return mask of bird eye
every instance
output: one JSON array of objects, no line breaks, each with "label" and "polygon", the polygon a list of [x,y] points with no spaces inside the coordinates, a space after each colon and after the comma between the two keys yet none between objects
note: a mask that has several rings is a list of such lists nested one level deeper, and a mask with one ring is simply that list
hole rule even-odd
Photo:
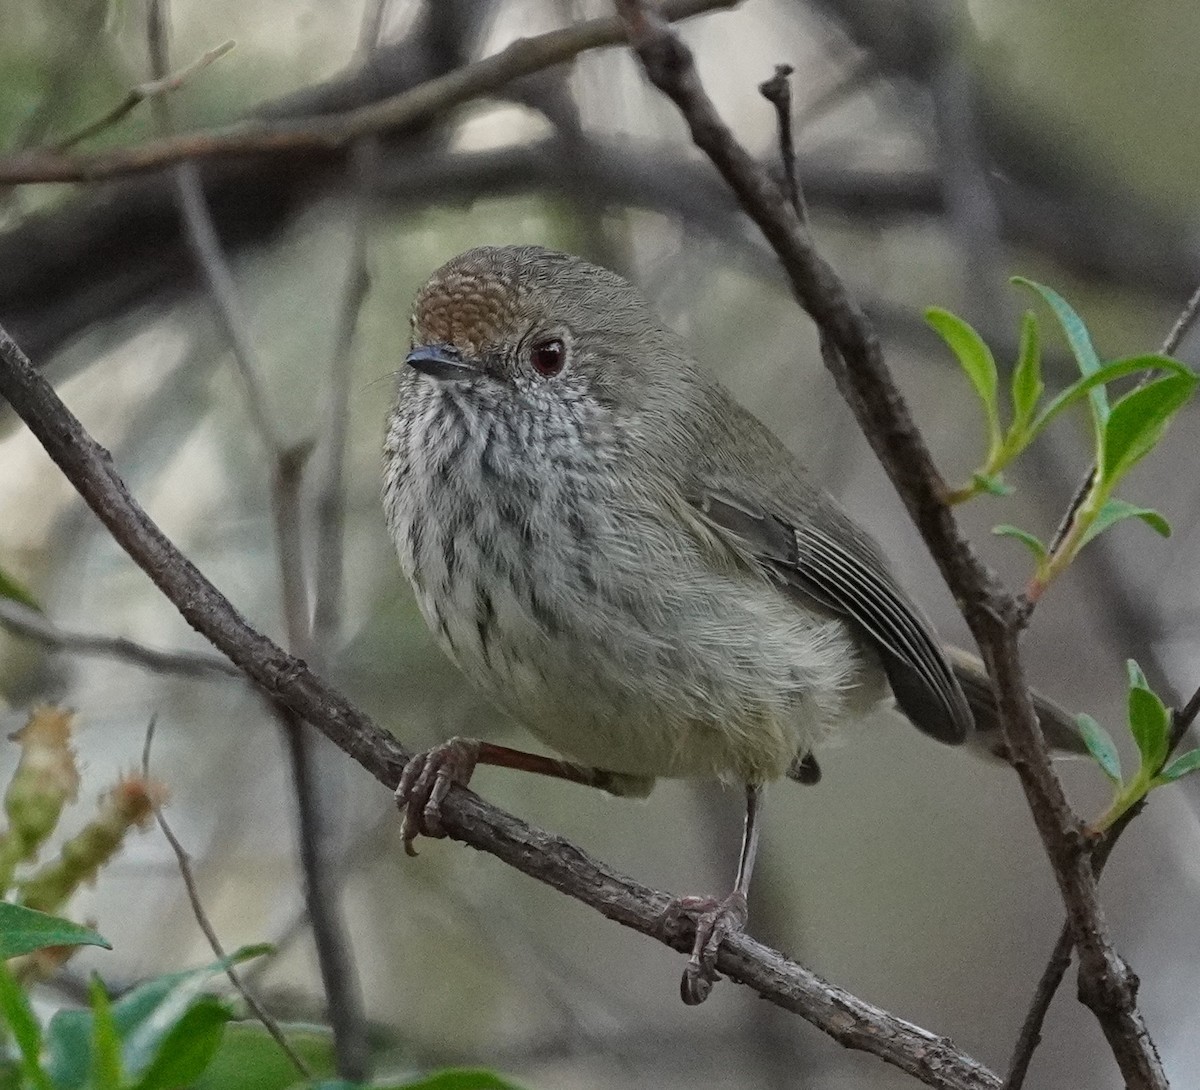
[{"label": "bird eye", "polygon": [[566,350],[563,341],[558,338],[550,338],[538,342],[533,345],[530,358],[533,369],[543,376],[552,377],[562,371],[566,361]]}]

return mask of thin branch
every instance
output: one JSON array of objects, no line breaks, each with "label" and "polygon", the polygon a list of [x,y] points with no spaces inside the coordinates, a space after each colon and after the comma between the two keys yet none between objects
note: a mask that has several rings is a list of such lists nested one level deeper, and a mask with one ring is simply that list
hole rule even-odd
[{"label": "thin branch", "polygon": [[[309,446],[285,447],[271,419],[261,381],[262,370],[231,272],[220,246],[195,164],[187,161],[174,169],[186,237],[231,343],[253,423],[271,463],[271,503],[288,643],[295,653],[308,657],[312,645],[304,571],[300,484]],[[291,780],[296,807],[299,854],[320,973],[333,1035],[338,1073],[349,1080],[365,1077],[369,1056],[365,1015],[346,926],[339,910],[340,893],[325,846],[325,821],[316,798],[316,758],[305,722],[293,713],[274,704],[291,766]],[[148,40],[156,77],[168,68],[165,0],[150,0],[148,11]],[[171,123],[168,101],[158,97],[152,105],[162,131],[170,133]]]},{"label": "thin branch", "polygon": [[979,645],[995,689],[1005,739],[1068,912],[1081,958],[1080,995],[1098,1019],[1127,1082],[1138,1087],[1166,1088],[1165,1072],[1136,1003],[1137,978],[1115,951],[1099,900],[1096,879],[1088,858],[1089,842],[1052,766],[1031,700],[1019,654],[1018,636],[1029,616],[1029,604],[1013,597],[975,556],[945,503],[945,484],[882,357],[877,337],[831,267],[817,254],[805,225],[756,161],[741,147],[720,118],[699,79],[690,50],[642,0],[616,0],[631,43],[651,81],[678,106],[698,147],[710,158],[777,253],[791,281],[795,297],[827,334],[837,351],[823,354],[833,377],[909,511],[957,601]]},{"label": "thin branch", "polygon": [[[157,139],[134,146],[74,156],[53,151],[29,151],[0,159],[0,185],[94,181],[153,170],[190,160],[308,150],[331,150],[345,147],[362,137],[406,126],[498,89],[512,81],[574,58],[579,53],[620,43],[624,36],[617,18],[601,18],[516,41],[498,53],[376,103],[330,116],[292,121],[247,121],[213,130]],[[668,18],[681,19],[736,4],[739,0],[670,0],[663,6]]]},{"label": "thin branch", "polygon": [[54,650],[111,658],[145,668],[156,673],[168,673],[194,677],[243,677],[242,672],[222,657],[203,652],[167,651],[147,647],[127,638],[79,632],[60,628],[38,611],[12,599],[0,598],[0,625],[12,634],[34,641]]},{"label": "thin branch", "polygon": [[[0,390],[113,537],[197,631],[204,635],[268,695],[313,725],[387,787],[393,790],[411,753],[334,690],[321,683],[305,664],[250,627],[210,581],[167,539],[128,492],[106,452],[91,437],[0,326]],[[745,935],[728,938],[718,954],[717,969],[779,1006],[796,1013],[847,1047],[866,1051],[942,1090],[998,1090],[1000,1078],[941,1036],[932,1034],[848,993]],[[549,835],[491,806],[472,792],[455,787],[443,803],[442,824],[451,837],[493,855],[526,874],[590,906],[611,919],[684,952],[692,947],[691,925],[681,921],[663,929],[662,916],[671,898],[607,867],[561,837]]]},{"label": "thin branch", "polygon": [[[188,854],[169,824],[157,799],[151,794],[152,810],[157,823],[174,854],[194,917],[216,958],[225,962],[227,954],[204,907]],[[274,1019],[257,1000],[233,965],[227,963],[225,969],[226,975],[249,1009],[276,1042],[303,1080],[312,1078],[312,1073],[301,1057],[295,1051]],[[150,762],[151,750],[157,717],[151,717],[145,736],[142,757],[142,775],[147,782],[151,781]]]},{"label": "thin branch", "polygon": [[[352,147],[349,165],[353,181],[350,238],[347,272],[337,319],[333,353],[328,370],[327,411],[319,448],[323,454],[317,474],[315,506],[316,526],[315,600],[312,621],[312,644],[318,666],[326,668],[341,628],[344,591],[344,540],[345,506],[344,466],[349,417],[349,402],[354,360],[353,347],[359,316],[370,286],[367,251],[370,198],[378,180],[380,148],[376,137],[365,137]],[[389,0],[368,0],[363,13],[355,59],[364,65],[376,48]]]},{"label": "thin branch", "polygon": [[207,51],[192,63],[170,75],[134,86],[119,103],[102,116],[54,145],[54,151],[62,152],[116,124],[144,101],[178,90],[193,75],[207,67],[233,49],[235,45],[234,40],[228,40],[220,45]]}]

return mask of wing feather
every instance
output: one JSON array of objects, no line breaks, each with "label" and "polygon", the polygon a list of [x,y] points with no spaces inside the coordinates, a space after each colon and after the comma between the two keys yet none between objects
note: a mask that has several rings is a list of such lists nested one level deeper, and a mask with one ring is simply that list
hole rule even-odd
[{"label": "wing feather", "polygon": [[882,563],[860,545],[852,551],[812,524],[799,526],[734,497],[705,492],[694,504],[711,524],[738,540],[739,545],[791,589],[852,623],[878,651],[898,704],[917,728],[943,742],[962,743],[973,728],[972,713],[953,670],[930,625]]}]

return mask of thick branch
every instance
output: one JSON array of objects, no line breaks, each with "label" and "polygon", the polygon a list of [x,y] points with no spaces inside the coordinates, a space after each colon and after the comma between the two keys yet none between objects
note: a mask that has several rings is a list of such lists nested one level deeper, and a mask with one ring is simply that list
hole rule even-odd
[{"label": "thick branch", "polygon": [[[323,684],[303,663],[251,628],[226,599],[160,531],[128,491],[112,465],[110,455],[94,441],[0,327],[0,391],[118,542],[193,626],[244,671],[271,698],[314,725],[383,784],[393,789],[410,754],[341,695]],[[718,958],[718,969],[782,1008],[795,1012],[844,1045],[869,1052],[932,1086],[946,1090],[998,1090],[999,1077],[947,1041],[849,994],[752,939],[739,935],[725,941]],[[661,921],[669,896],[637,883],[597,861],[563,839],[541,831],[493,807],[469,791],[453,788],[442,809],[442,824],[452,837],[490,854],[617,921],[680,950],[691,950],[691,925],[684,922],[663,929]]]}]

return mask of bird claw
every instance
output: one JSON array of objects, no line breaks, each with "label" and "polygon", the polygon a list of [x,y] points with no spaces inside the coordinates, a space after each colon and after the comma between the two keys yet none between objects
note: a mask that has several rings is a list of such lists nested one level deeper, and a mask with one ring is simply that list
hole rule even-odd
[{"label": "bird claw", "polygon": [[662,915],[661,922],[664,927],[686,918],[696,917],[695,936],[692,952],[681,979],[680,988],[681,998],[686,1005],[697,1005],[706,999],[719,975],[716,971],[716,957],[721,944],[728,936],[742,932],[748,920],[748,909],[745,894],[736,890],[723,899],[713,897],[691,896],[677,898],[670,903]]},{"label": "bird claw", "polygon": [[441,837],[446,835],[441,825],[441,805],[453,784],[467,786],[479,759],[480,744],[477,740],[455,737],[411,758],[404,768],[395,793],[396,802],[403,815],[401,831],[405,853],[411,856],[418,855],[412,844],[418,836]]}]

